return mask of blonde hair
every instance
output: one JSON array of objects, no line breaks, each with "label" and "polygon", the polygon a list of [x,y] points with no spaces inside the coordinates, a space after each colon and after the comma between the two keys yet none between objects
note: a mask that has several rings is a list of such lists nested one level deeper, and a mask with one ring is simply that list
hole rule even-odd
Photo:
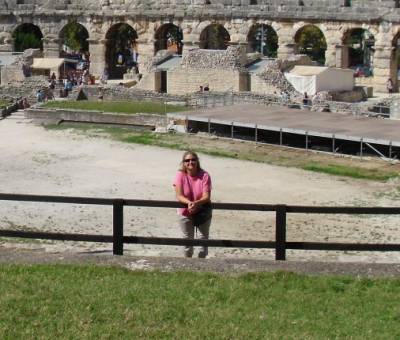
[{"label": "blonde hair", "polygon": [[197,159],[197,171],[199,171],[203,170],[201,167],[199,158],[197,154],[193,151],[189,150],[187,151],[185,151],[182,157],[182,159],[180,165],[179,171],[185,172],[186,174],[186,169],[184,160],[185,160],[188,155],[190,155]]}]

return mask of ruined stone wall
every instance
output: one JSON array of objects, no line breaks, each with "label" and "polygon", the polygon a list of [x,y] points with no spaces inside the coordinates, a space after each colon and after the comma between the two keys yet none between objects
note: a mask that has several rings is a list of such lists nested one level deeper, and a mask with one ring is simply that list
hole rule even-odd
[{"label": "ruined stone wall", "polygon": [[234,91],[236,92],[240,90],[241,74],[239,71],[231,70],[224,70],[220,69],[216,70],[202,70],[200,69],[196,70],[178,69],[168,73],[167,77],[168,83],[167,87],[168,93],[175,94],[184,94],[196,92],[199,90],[199,86],[204,86],[208,84],[211,91]]},{"label": "ruined stone wall", "polygon": [[250,77],[250,91],[255,93],[262,94],[269,94],[280,93],[281,91],[278,86],[275,85],[270,83],[267,83],[263,78],[256,74],[251,74]]},{"label": "ruined stone wall", "polygon": [[104,86],[100,87],[96,86],[84,86],[83,90],[89,100],[98,100],[99,91],[101,90],[104,100],[113,101],[122,101],[126,100],[141,101],[154,101],[163,103],[168,102],[187,102],[187,96],[180,96],[163,93],[156,93],[152,91],[148,91],[136,89],[137,88],[131,89],[122,87],[108,86]]},{"label": "ruined stone wall", "polygon": [[13,100],[20,98],[27,98],[30,103],[36,102],[36,92],[39,88],[43,89],[48,90],[47,80],[42,77],[33,77],[32,79],[20,81],[21,82],[13,82],[12,84],[0,85],[0,99]]},{"label": "ruined stone wall", "polygon": [[[105,100],[134,100],[155,101],[164,103],[167,102],[178,102],[185,103],[190,106],[197,107],[210,107],[249,103],[263,105],[283,104],[281,96],[272,94],[257,94],[249,92],[242,92],[238,93],[230,92],[210,92],[196,93],[181,95],[163,94],[150,91],[145,91],[134,89],[129,89],[122,87],[104,87],[102,90]],[[371,112],[371,108],[376,104],[369,102],[354,103],[336,102],[334,98],[329,97],[316,103],[311,109],[319,110],[322,106],[332,112],[344,113],[356,115],[375,115]],[[83,89],[89,100],[97,100],[99,91],[98,86],[85,86]],[[297,107],[301,108],[301,98],[300,97],[297,102],[295,98],[293,102],[298,104]],[[387,102],[382,104],[389,105]]]},{"label": "ruined stone wall", "polygon": [[227,70],[243,70],[247,60],[246,55],[246,48],[239,46],[229,46],[227,50],[213,50],[197,49],[191,50],[184,54],[182,60],[181,66],[185,69],[202,70],[218,70],[222,69]]},{"label": "ruined stone wall", "polygon": [[156,90],[160,86],[156,83],[160,80],[155,78],[157,78],[157,75],[155,71],[156,70],[154,70],[145,74],[140,81],[135,87],[137,89],[143,90],[161,92]]},{"label": "ruined stone wall", "polygon": [[184,49],[198,48],[202,31],[212,23],[221,24],[229,32],[231,44],[246,45],[249,32],[254,24],[264,24],[271,25],[278,35],[278,56],[283,59],[296,52],[295,39],[296,33],[305,26],[314,25],[322,31],[327,43],[326,66],[346,67],[344,53],[347,49],[343,45],[346,32],[353,28],[366,28],[375,36],[374,71],[373,85],[379,90],[384,89],[388,77],[394,78],[397,69],[393,61],[393,50],[396,38],[400,33],[400,9],[396,0],[352,0],[352,7],[346,7],[343,0],[303,0],[301,7],[298,0],[257,0],[257,5],[250,5],[250,0],[210,0],[210,4],[205,4],[204,0],[26,0],[0,0],[0,51],[13,51],[12,32],[22,23],[32,23],[38,26],[43,34],[44,53],[46,57],[58,57],[60,46],[60,33],[65,25],[72,21],[76,21],[87,28],[89,35],[89,47],[92,59],[91,69],[94,74],[100,75],[106,65],[105,54],[107,33],[112,26],[119,23],[126,23],[132,26],[138,34],[140,72],[146,73],[146,66],[155,53],[154,43],[157,30],[164,24],[172,23],[182,28]]},{"label": "ruined stone wall", "polygon": [[336,16],[339,9],[344,9],[343,11],[350,15],[356,16],[362,10],[373,15],[373,18],[386,13],[388,9],[396,11],[396,0],[352,0],[352,7],[344,7],[344,0],[302,0],[302,6],[298,0],[257,0],[257,5],[250,5],[250,0],[210,0],[208,5],[205,0],[85,0],[87,1],[76,0],[0,0],[1,9],[4,11],[28,11],[37,10],[60,11],[64,10],[103,11],[107,10],[116,12],[121,11],[135,12],[141,15],[145,13],[152,16],[185,15],[185,11],[190,16],[198,16],[206,14],[213,14],[219,17],[228,17],[233,15],[236,17],[244,17],[246,12],[254,17],[261,12],[273,12],[271,14],[284,16],[288,11],[291,15],[297,13],[299,16],[306,12],[310,17],[310,13],[315,15],[320,14]]}]

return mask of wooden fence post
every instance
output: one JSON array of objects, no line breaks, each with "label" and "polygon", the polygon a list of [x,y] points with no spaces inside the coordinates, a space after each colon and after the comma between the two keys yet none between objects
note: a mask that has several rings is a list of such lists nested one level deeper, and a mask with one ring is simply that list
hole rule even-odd
[{"label": "wooden fence post", "polygon": [[121,199],[115,199],[113,203],[113,254],[116,255],[123,255],[123,213],[124,201]]},{"label": "wooden fence post", "polygon": [[277,205],[276,214],[276,237],[275,252],[276,250],[275,256],[275,260],[282,260],[282,261],[286,260],[286,213],[287,209],[286,205]]}]

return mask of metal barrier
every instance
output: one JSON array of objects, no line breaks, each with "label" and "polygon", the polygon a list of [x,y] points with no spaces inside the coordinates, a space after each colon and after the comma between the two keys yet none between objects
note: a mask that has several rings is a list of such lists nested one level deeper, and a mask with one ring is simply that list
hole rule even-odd
[{"label": "metal barrier", "polygon": [[377,103],[375,104],[371,103],[370,107],[366,107],[364,103],[359,107],[351,108],[351,105],[355,105],[355,103],[340,102],[329,100],[315,103],[303,104],[301,100],[296,101],[289,97],[285,98],[278,95],[265,95],[253,93],[239,92],[211,92],[207,93],[197,93],[188,98],[188,105],[195,108],[209,108],[225,106],[230,106],[239,103],[249,103],[265,105],[277,105],[291,108],[309,110],[315,109],[316,111],[324,109],[330,111],[334,107],[339,107],[338,112],[342,112],[373,117],[377,117],[390,118],[390,106]]},{"label": "metal barrier", "polygon": [[113,235],[70,234],[64,233],[33,232],[10,230],[0,230],[0,236],[52,240],[94,242],[113,243],[113,255],[123,255],[124,244],[176,245],[180,246],[191,245],[195,246],[204,245],[212,247],[245,248],[258,248],[275,249],[275,260],[286,260],[286,249],[307,250],[375,251],[400,251],[400,244],[341,243],[301,242],[288,242],[286,236],[287,227],[286,220],[287,214],[293,213],[310,214],[371,214],[400,215],[400,208],[396,207],[336,207],[300,206],[257,204],[213,203],[213,209],[221,210],[276,212],[275,241],[225,240],[212,239],[208,240],[173,238],[130,236],[124,236],[123,217],[124,206],[143,207],[172,208],[183,207],[180,203],[168,201],[97,198],[12,194],[0,193],[0,200],[8,201],[57,203],[96,205],[104,205],[113,206]]}]

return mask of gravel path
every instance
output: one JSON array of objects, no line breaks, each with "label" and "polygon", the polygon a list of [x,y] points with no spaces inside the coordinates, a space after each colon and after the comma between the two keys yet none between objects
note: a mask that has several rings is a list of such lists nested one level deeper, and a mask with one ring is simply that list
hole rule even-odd
[{"label": "gravel path", "polygon": [[[48,131],[21,117],[12,116],[0,122],[0,175],[1,191],[9,193],[102,197],[116,197],[140,199],[175,200],[171,184],[182,152],[152,147],[124,144],[103,138],[95,138],[77,134],[70,130]],[[322,205],[399,206],[400,197],[390,194],[393,189],[399,186],[399,182],[377,183],[369,181],[346,179],[294,169],[201,155],[202,164],[212,175],[214,188],[213,197],[214,202],[231,202],[277,204]],[[9,229],[40,230],[58,232],[111,234],[111,208],[76,205],[3,202],[0,206],[0,228]],[[400,243],[400,233],[397,216],[289,215],[288,220],[288,240],[352,242]],[[216,211],[211,230],[211,238],[274,240],[275,215],[271,213]],[[173,209],[128,208],[125,214],[125,235],[180,237],[176,222],[176,215]],[[288,251],[288,259],[302,261],[383,262],[400,263],[400,254],[395,253]],[[0,239],[0,244],[7,247],[55,252],[101,252],[110,250],[110,245],[67,242],[12,242]],[[214,248],[210,252],[210,258],[274,259],[273,251],[268,250]],[[181,257],[181,249],[177,247],[133,245],[126,247],[126,254],[135,256]]]},{"label": "gravel path", "polygon": [[174,257],[149,257],[127,256],[113,256],[109,254],[93,254],[70,252],[55,253],[45,252],[38,250],[27,250],[15,249],[8,247],[0,247],[0,264],[22,264],[26,265],[41,264],[77,264],[81,265],[90,264],[125,267],[130,270],[141,270],[150,271],[154,270],[166,272],[175,271],[195,271],[234,274],[241,274],[251,272],[268,272],[285,271],[309,275],[339,275],[374,278],[400,278],[400,264],[364,263],[346,262],[340,263],[338,262],[332,263],[312,261],[308,262],[259,260],[253,259],[220,258],[200,259],[193,258],[189,259]]}]

